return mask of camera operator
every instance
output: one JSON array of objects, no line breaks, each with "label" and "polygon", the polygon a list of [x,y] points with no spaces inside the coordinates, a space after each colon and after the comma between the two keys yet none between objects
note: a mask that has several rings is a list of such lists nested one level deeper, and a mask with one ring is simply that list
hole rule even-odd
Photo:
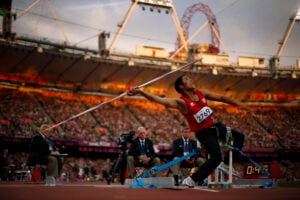
[{"label": "camera operator", "polygon": [[154,150],[152,141],[148,138],[146,138],[146,129],[143,127],[139,127],[137,130],[137,138],[135,138],[132,142],[129,150],[127,159],[128,163],[128,169],[130,177],[133,178],[133,168],[136,166],[148,167],[159,166],[160,164],[160,158],[156,156]]}]

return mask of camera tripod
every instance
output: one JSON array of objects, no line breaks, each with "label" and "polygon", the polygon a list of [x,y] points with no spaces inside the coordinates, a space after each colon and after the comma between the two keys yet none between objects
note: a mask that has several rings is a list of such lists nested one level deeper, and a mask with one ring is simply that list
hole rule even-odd
[{"label": "camera tripod", "polygon": [[125,182],[125,176],[127,165],[127,144],[123,144],[121,148],[121,153],[119,154],[117,159],[113,165],[110,171],[109,182],[114,180],[116,172],[119,172],[120,180],[121,184],[124,184]]}]

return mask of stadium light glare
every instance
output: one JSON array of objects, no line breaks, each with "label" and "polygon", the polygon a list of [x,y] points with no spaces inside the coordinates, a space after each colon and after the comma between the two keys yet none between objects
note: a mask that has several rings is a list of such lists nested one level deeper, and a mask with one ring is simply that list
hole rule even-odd
[{"label": "stadium light glare", "polygon": [[177,69],[179,67],[175,65],[171,65],[171,69],[172,71]]},{"label": "stadium light glare", "polygon": [[128,60],[128,66],[134,66],[135,64],[136,63],[132,60]]},{"label": "stadium light glare", "polygon": [[87,54],[86,54],[83,56],[84,60],[87,60],[91,58],[91,56]]},{"label": "stadium light glare", "polygon": [[291,74],[291,77],[294,79],[298,78],[297,77],[297,75],[295,71],[294,70]]},{"label": "stadium light glare", "polygon": [[43,53],[43,48],[40,46],[37,47],[37,52],[39,53]]},{"label": "stadium light glare", "polygon": [[252,77],[257,77],[258,75],[258,74],[254,69],[252,72]]},{"label": "stadium light glare", "polygon": [[300,20],[300,7],[299,7],[297,12],[296,15],[296,20]]},{"label": "stadium light glare", "polygon": [[213,67],[212,72],[213,75],[218,75],[218,71],[217,67]]}]

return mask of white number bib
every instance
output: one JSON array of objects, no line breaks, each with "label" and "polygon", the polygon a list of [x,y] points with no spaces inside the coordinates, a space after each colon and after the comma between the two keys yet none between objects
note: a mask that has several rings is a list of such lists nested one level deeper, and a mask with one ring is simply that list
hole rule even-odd
[{"label": "white number bib", "polygon": [[199,111],[195,114],[194,115],[195,120],[200,124],[213,114],[213,113],[212,109],[206,106],[204,107]]}]

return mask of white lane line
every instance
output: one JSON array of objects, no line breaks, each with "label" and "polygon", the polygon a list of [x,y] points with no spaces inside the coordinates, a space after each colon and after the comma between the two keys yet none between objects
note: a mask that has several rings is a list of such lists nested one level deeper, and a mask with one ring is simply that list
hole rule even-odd
[{"label": "white lane line", "polygon": [[220,192],[217,190],[212,189],[200,188],[192,188],[196,190],[201,190],[211,192]]}]

